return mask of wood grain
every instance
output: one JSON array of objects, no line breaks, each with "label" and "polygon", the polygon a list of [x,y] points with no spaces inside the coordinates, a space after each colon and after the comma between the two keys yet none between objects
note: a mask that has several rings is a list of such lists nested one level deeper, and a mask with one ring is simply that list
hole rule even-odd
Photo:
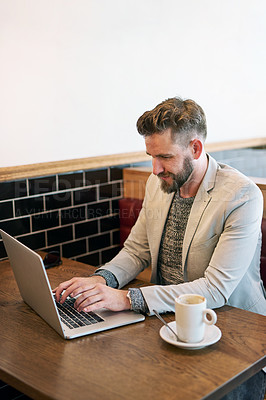
[{"label": "wood grain", "polygon": [[145,194],[145,189],[146,183],[148,178],[152,172],[152,167],[135,167],[133,168],[127,168],[123,169],[123,181],[124,193],[123,197],[127,198],[138,199],[143,199]]},{"label": "wood grain", "polygon": [[95,169],[139,162],[148,161],[149,159],[146,153],[144,151],[140,152],[136,152],[126,153],[84,158],[78,159],[57,161],[23,165],[11,167],[6,167],[0,168],[0,181],[10,181],[18,179],[28,178],[40,176],[47,176],[56,174],[82,170],[86,170]]},{"label": "wood grain", "polygon": [[[216,400],[261,369],[265,363],[265,346],[266,340],[265,317],[235,308],[225,307],[217,310],[218,318],[217,324],[222,331],[222,337],[219,342],[207,348],[195,351],[183,350],[165,343],[159,336],[161,322],[155,317],[149,317],[143,322],[68,341],[64,340],[22,301],[12,274],[8,261],[0,262],[0,316],[1,320],[0,331],[0,378],[34,399],[78,400],[91,399],[100,400],[121,399],[183,399],[212,399]],[[90,274],[95,268],[73,261],[65,260],[62,266],[47,270],[52,288],[63,280],[80,275],[85,276]],[[164,315],[168,321],[174,320],[174,313]],[[138,287],[144,283],[135,280],[130,286]]]}]

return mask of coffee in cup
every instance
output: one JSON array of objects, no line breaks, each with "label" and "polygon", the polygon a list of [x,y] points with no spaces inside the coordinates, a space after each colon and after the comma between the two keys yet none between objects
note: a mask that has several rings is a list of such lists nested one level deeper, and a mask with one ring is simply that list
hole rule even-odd
[{"label": "coffee in cup", "polygon": [[202,341],[204,337],[206,324],[209,325],[215,324],[217,320],[217,314],[212,310],[206,308],[206,300],[203,296],[195,294],[184,294],[175,299],[175,311],[176,327],[177,335],[181,341],[189,343],[196,343]]}]

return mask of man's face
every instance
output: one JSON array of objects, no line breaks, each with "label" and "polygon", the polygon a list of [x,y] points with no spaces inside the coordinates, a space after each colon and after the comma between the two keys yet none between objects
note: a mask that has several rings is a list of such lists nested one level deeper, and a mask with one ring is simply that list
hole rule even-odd
[{"label": "man's face", "polygon": [[153,172],[161,181],[161,187],[164,192],[169,193],[179,190],[182,185],[188,180],[194,170],[193,159],[189,149],[185,149],[176,143],[173,143],[171,136],[171,130],[167,129],[163,134],[154,134],[145,138],[146,150],[148,155],[152,156]]}]

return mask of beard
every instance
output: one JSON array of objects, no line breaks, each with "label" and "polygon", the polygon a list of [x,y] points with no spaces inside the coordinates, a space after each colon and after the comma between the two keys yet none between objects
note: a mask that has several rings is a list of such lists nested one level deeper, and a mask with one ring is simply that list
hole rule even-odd
[{"label": "beard", "polygon": [[190,157],[187,157],[184,159],[182,172],[178,173],[179,174],[174,174],[170,172],[166,173],[161,173],[157,174],[158,178],[163,177],[171,177],[172,179],[172,183],[169,183],[163,180],[161,182],[161,189],[166,193],[170,194],[170,193],[179,191],[180,189],[188,179],[193,171],[194,167],[192,161]]}]

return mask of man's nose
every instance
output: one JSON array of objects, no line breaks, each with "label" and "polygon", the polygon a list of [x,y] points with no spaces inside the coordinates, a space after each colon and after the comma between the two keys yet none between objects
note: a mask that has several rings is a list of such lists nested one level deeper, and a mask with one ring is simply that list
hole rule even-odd
[{"label": "man's nose", "polygon": [[154,158],[152,159],[153,173],[154,175],[158,175],[159,173],[164,172],[164,169],[161,162],[158,158]]}]

